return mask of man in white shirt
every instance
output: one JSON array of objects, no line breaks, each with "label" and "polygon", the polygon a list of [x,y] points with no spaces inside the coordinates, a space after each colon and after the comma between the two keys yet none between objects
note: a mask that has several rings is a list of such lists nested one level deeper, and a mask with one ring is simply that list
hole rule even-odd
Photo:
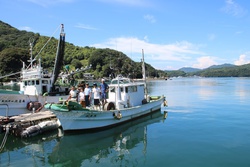
[{"label": "man in white shirt", "polygon": [[71,100],[69,101],[77,101],[78,92],[75,87],[76,86],[72,86],[70,93],[69,91],[69,96],[67,100],[67,101]]},{"label": "man in white shirt", "polygon": [[87,83],[86,83],[84,91],[85,100],[85,104],[87,108],[88,107],[90,106],[91,94],[91,88],[89,88],[89,84]]},{"label": "man in white shirt", "polygon": [[94,101],[94,105],[95,109],[99,109],[98,108],[100,105],[100,99],[101,91],[99,87],[98,88],[96,82],[95,84],[94,82],[92,91],[93,93]]}]

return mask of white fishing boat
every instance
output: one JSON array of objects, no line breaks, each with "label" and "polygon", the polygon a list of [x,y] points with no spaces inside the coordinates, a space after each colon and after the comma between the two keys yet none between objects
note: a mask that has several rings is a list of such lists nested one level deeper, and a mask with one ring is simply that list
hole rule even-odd
[{"label": "white fishing boat", "polygon": [[[37,55],[34,59],[32,53],[34,39],[30,39],[30,58],[28,66],[23,61],[23,66],[20,72],[16,73],[16,74],[20,73],[20,94],[1,94],[0,99],[0,104],[5,104],[0,106],[1,108],[5,105],[8,105],[9,108],[26,108],[30,109],[35,108],[36,110],[39,106],[47,101],[53,102],[58,101],[58,95],[63,95],[58,92],[64,92],[64,96],[67,91],[68,93],[68,88],[56,88],[55,83],[59,73],[60,68],[62,63],[61,62],[63,59],[65,39],[64,27],[62,23],[61,28],[60,37],[58,41],[58,45],[55,65],[54,69],[53,74],[49,74],[47,71],[42,68],[41,63],[41,59],[39,56],[37,64]],[[45,97],[49,93],[51,95]]]},{"label": "white fishing boat", "polygon": [[[47,102],[58,102],[59,98],[62,99],[67,99],[69,91],[69,84],[59,85],[56,82],[59,77],[65,82],[69,76],[69,75],[73,75],[72,73],[68,74],[61,74],[60,71],[64,55],[65,39],[64,27],[62,23],[61,28],[60,37],[58,41],[58,44],[53,73],[50,73],[45,69],[41,66],[41,59],[39,55],[40,51],[34,59],[32,53],[33,44],[34,40],[30,39],[30,58],[28,66],[23,61],[23,66],[20,72],[14,73],[17,74],[21,73],[20,80],[20,89],[19,94],[10,94],[8,93],[0,95],[0,109],[8,107],[9,108],[13,108],[22,109],[26,108],[30,110],[37,109]],[[87,67],[80,70],[83,71],[90,68]],[[14,74],[9,74],[9,76]],[[49,42],[48,41],[45,45]]]},{"label": "white fishing boat", "polygon": [[[86,131],[91,130],[98,130],[115,126],[132,120],[143,116],[149,114],[158,110],[163,106],[167,106],[164,95],[156,96],[152,96],[148,95],[147,90],[145,76],[145,72],[143,72],[143,76],[145,82],[136,82],[128,78],[126,78],[120,75],[113,79],[109,85],[108,98],[103,108],[97,109],[93,107],[85,108],[79,108],[79,104],[72,108],[72,102],[67,104],[68,103],[63,102],[60,104],[47,103],[44,108],[52,109],[52,112],[56,115],[59,120],[64,131],[71,131],[82,130]],[[144,63],[144,57],[143,60],[143,71],[145,70]],[[70,110],[65,110],[67,108]]]}]

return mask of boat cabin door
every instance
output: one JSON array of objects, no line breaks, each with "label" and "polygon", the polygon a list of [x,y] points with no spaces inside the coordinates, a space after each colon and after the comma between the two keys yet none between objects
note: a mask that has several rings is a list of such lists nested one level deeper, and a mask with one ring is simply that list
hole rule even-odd
[{"label": "boat cabin door", "polygon": [[42,88],[42,95],[47,92],[48,92],[47,86],[45,85],[43,85]]}]

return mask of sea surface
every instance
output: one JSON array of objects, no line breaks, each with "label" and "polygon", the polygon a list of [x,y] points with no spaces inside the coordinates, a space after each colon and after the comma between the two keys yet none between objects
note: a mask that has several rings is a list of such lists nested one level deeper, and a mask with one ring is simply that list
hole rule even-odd
[{"label": "sea surface", "polygon": [[[132,122],[102,132],[82,134],[64,134],[59,130],[27,139],[21,139],[9,135],[7,141],[0,155],[0,166],[14,167],[25,166],[30,166],[41,167],[39,166],[88,167],[104,166],[111,167],[159,167],[163,166],[170,167],[178,167],[182,166],[189,167],[250,167],[250,78],[174,78],[170,80],[156,80],[148,82],[150,95],[165,95],[168,102],[167,114],[164,117],[161,110],[152,115],[147,116]],[[5,134],[0,135],[1,142]]]}]

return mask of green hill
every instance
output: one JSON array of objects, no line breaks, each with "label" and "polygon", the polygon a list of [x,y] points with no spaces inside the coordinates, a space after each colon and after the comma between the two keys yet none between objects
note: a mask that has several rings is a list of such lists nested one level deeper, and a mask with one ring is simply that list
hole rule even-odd
[{"label": "green hill", "polygon": [[[133,78],[142,78],[141,66],[141,62],[134,62],[127,56],[123,53],[109,48],[104,49],[100,49],[92,47],[83,47],[75,46],[71,43],[66,42],[65,46],[65,50],[64,57],[63,66],[70,65],[70,70],[74,71],[78,68],[87,66],[91,64],[92,68],[88,72],[93,74],[96,78],[107,77],[114,75],[121,74],[125,76],[129,75]],[[33,54],[35,57],[41,50],[50,37],[42,36],[38,33],[29,32],[25,31],[21,31],[15,28],[4,22],[0,21],[0,77],[12,73],[19,72],[22,67],[22,61],[26,62],[30,59],[29,52],[29,40],[32,39],[34,40]],[[38,56],[42,59],[42,66],[50,71],[52,71],[54,64],[57,46],[57,39],[53,38],[50,41]],[[160,70],[156,70],[150,65],[146,63],[147,76],[151,77],[155,77],[164,76],[166,73]],[[82,73],[75,74],[75,79],[80,79],[84,77]],[[8,78],[2,79],[2,81],[8,80],[12,77]],[[11,78],[18,78],[18,75]],[[67,42],[67,34],[66,36],[66,40]],[[58,37],[59,39],[59,32]]]},{"label": "green hill", "polygon": [[[50,41],[42,51],[41,50],[50,37],[42,36],[38,33],[29,32],[25,31],[21,31],[4,22],[0,21],[0,76],[4,76],[12,73],[19,72],[22,67],[22,62],[26,62],[30,59],[29,52],[29,40],[34,39],[33,55],[35,56],[40,53],[38,56],[42,59],[42,66],[52,72],[54,65],[58,39],[52,38]],[[63,66],[70,65],[70,70],[74,71],[78,68],[87,66],[91,64],[92,68],[88,72],[92,74],[97,78],[113,76],[120,74],[134,78],[142,78],[141,66],[141,62],[133,62],[128,56],[121,52],[108,48],[102,49],[91,47],[82,47],[76,46],[71,43],[66,42],[65,47]],[[250,64],[238,66],[227,64],[212,66],[209,68],[201,70],[188,68],[183,68],[179,70],[169,71],[156,70],[150,65],[146,63],[147,77],[152,78],[158,77],[164,78],[168,77],[185,76],[219,77],[250,77]],[[0,81],[6,81],[20,77],[18,75],[2,79]],[[74,76],[76,80],[83,78],[83,73],[79,73]],[[66,40],[67,42],[67,32],[66,34]],[[58,37],[59,39],[59,32]]]},{"label": "green hill", "polygon": [[168,77],[175,77],[179,76],[186,77],[192,76],[211,77],[250,77],[250,64],[247,64],[239,66],[231,65],[220,65],[212,66],[208,68],[201,70],[196,70],[192,72],[188,71],[181,70],[169,71],[165,71],[168,75]]}]

